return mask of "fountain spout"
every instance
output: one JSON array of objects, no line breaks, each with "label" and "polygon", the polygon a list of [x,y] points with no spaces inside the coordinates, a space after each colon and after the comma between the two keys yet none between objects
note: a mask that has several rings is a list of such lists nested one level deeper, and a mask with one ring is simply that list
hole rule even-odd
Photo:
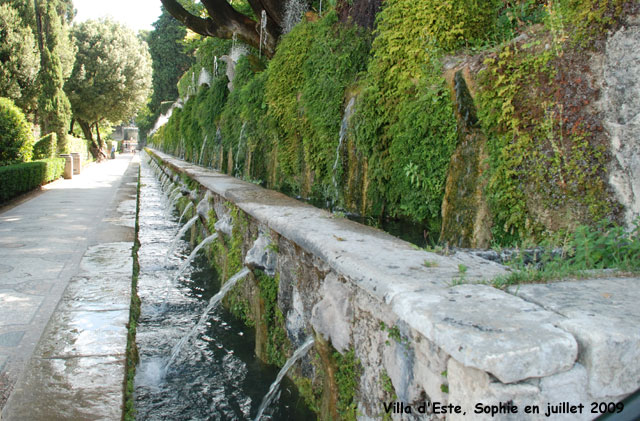
[{"label": "fountain spout", "polygon": [[193,202],[190,201],[185,208],[181,214],[178,223],[179,226],[184,216],[188,211],[190,209],[193,207]]},{"label": "fountain spout", "polygon": [[294,353],[287,361],[278,374],[275,381],[272,383],[266,396],[264,397],[254,421],[259,421],[262,417],[265,410],[274,399],[280,383],[292,365],[304,355],[305,355],[314,343],[314,339],[311,335]]},{"label": "fountain spout", "polygon": [[218,238],[218,234],[215,233],[205,238],[200,244],[193,249],[193,250],[187,259],[185,260],[176,273],[173,280],[174,282],[186,269],[193,260],[199,251],[204,247]]},{"label": "fountain spout", "polygon": [[[206,322],[208,315],[221,301],[229,290],[240,280],[246,277],[251,271],[245,267],[229,279],[221,288],[217,294],[212,297],[197,323],[174,347],[168,361],[164,368],[164,372],[165,374],[173,363],[183,347],[190,339],[202,326]],[[195,252],[197,248],[193,250]]]},{"label": "fountain spout", "polygon": [[187,221],[183,227],[179,230],[175,236],[173,241],[167,252],[165,260],[165,266],[169,257],[173,252],[179,239],[183,236],[186,232],[198,219],[199,215],[196,215]]}]

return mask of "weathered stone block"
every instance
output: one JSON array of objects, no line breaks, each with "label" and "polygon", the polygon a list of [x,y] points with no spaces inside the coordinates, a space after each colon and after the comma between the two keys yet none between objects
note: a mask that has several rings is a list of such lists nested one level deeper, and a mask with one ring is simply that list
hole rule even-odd
[{"label": "weathered stone block", "polygon": [[415,329],[464,365],[489,372],[505,383],[515,382],[531,377],[540,377],[566,370],[573,366],[577,355],[577,344],[572,335],[554,326],[558,320],[558,316],[538,306],[491,287],[483,285],[460,285],[444,291],[398,294],[393,302],[393,310]]},{"label": "weathered stone block", "polygon": [[313,308],[312,312],[311,323],[315,330],[331,342],[335,349],[342,353],[348,350],[351,345],[351,326],[353,319],[353,309],[351,303],[351,293],[348,287],[340,281],[335,273],[330,273],[326,277],[320,293],[324,298]]},{"label": "weathered stone block", "polygon": [[[262,270],[270,276],[274,276],[277,263],[277,255],[274,249],[273,250],[272,240],[270,236],[264,233],[261,233],[248,251],[245,258],[245,265],[253,270],[256,269]],[[224,220],[221,220],[216,223],[216,229],[218,229],[218,224]]]},{"label": "weathered stone block", "polygon": [[640,72],[640,51],[637,47],[640,43],[640,19],[637,17],[625,27],[622,27],[607,40],[602,77],[602,97],[599,105],[604,114],[605,127],[610,137],[610,150],[613,158],[610,166],[609,181],[615,192],[618,200],[625,206],[625,220],[630,225],[640,214],[640,83],[638,76]]},{"label": "weathered stone block", "polygon": [[[448,361],[449,403],[462,406],[462,414],[452,414],[447,419],[453,421],[474,419],[479,421],[500,419],[501,420],[521,420],[526,418],[522,412],[525,405],[532,405],[537,403],[540,394],[540,390],[535,380],[513,384],[504,384],[495,380],[487,372],[465,366],[452,358]],[[518,413],[502,414],[495,416],[484,413],[475,413],[477,404],[492,405],[508,404],[510,402],[518,407]]]},{"label": "weathered stone block", "polygon": [[518,290],[519,296],[563,316],[557,325],[573,334],[580,345],[579,361],[585,366],[588,374],[589,393],[595,398],[621,395],[631,393],[640,387],[640,332],[638,328],[640,321],[640,309],[637,304],[640,300],[640,292],[637,287],[638,279],[628,278],[624,279],[600,279],[537,285],[522,285]]}]

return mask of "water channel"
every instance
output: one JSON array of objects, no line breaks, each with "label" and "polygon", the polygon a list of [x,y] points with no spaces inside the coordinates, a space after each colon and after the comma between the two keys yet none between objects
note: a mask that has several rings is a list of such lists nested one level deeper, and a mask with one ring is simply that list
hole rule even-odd
[{"label": "water channel", "polygon": [[[220,278],[200,252],[185,271],[172,282],[178,269],[190,253],[191,247],[185,237],[178,241],[173,252],[166,256],[179,229],[177,211],[167,209],[172,204],[167,195],[173,187],[167,186],[165,194],[147,157],[142,155],[139,230],[140,248],[138,252],[140,267],[138,291],[142,304],[137,333],[137,342],[140,358],[135,381],[136,417],[140,420],[251,420],[257,415],[260,404],[278,374],[278,368],[265,364],[254,355],[254,332],[220,306],[212,308],[206,321],[188,340],[166,370],[164,369],[176,344],[196,326],[210,300],[220,289]],[[291,382],[285,378],[280,387],[280,396],[266,410],[261,419],[286,420],[312,420],[316,417],[306,406]]]}]

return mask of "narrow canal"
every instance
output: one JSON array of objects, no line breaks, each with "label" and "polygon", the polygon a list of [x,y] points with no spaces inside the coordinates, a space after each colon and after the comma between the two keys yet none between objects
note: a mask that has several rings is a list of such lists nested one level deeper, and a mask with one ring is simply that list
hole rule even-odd
[{"label": "narrow canal", "polygon": [[[254,332],[220,306],[212,311],[202,329],[187,342],[168,369],[165,368],[174,347],[197,323],[212,296],[220,289],[220,279],[201,252],[183,274],[174,280],[177,271],[192,249],[187,240],[188,232],[177,244],[175,252],[166,257],[176,234],[179,230],[178,215],[166,195],[173,187],[167,186],[164,192],[154,170],[143,153],[141,167],[139,254],[140,269],[138,291],[142,304],[137,333],[137,345],[141,356],[135,380],[137,420],[246,420],[255,418],[261,402],[278,372],[278,368],[264,364],[254,354]],[[316,417],[306,406],[291,382],[285,379],[281,386],[280,396],[266,411],[262,419],[285,420],[312,420]]]}]

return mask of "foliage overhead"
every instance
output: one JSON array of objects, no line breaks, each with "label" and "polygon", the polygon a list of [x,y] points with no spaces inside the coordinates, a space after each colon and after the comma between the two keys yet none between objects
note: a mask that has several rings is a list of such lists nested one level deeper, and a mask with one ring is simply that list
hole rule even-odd
[{"label": "foliage overhead", "polygon": [[41,90],[38,100],[38,111],[43,133],[56,132],[59,143],[58,148],[62,151],[67,151],[66,135],[71,118],[71,106],[63,88],[65,80],[70,76],[75,59],[76,49],[71,40],[68,26],[65,21],[65,10],[64,3],[56,1],[36,2],[36,18],[38,22],[37,30],[41,55],[41,70],[39,76]]}]

